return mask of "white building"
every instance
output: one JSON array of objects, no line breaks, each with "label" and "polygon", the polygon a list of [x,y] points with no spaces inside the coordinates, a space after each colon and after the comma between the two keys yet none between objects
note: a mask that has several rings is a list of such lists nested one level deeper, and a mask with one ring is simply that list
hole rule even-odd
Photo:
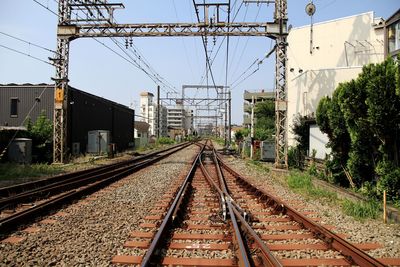
[{"label": "white building", "polygon": [[144,147],[148,145],[149,141],[149,129],[150,125],[148,123],[141,121],[135,121],[134,124],[134,129],[135,147],[136,149],[140,147]]},{"label": "white building", "polygon": [[178,103],[174,108],[168,108],[167,113],[167,119],[168,127],[176,129],[180,129],[184,130],[185,134],[191,134],[193,130],[193,110],[187,109],[185,109],[183,105]]},{"label": "white building", "polygon": [[[374,17],[373,11],[352,16],[314,24],[313,29],[313,44],[310,50],[310,25],[291,29],[288,38],[287,63],[288,77],[287,81],[288,87],[288,118],[287,123],[291,130],[294,118],[297,114],[314,117],[319,102],[322,97],[332,95],[338,84],[356,78],[361,71],[363,66],[370,63],[377,63],[384,60],[384,42],[383,19]],[[324,158],[328,152],[325,147],[328,140],[315,124],[310,129],[310,150],[317,149],[317,158]],[[293,133],[289,129],[288,134],[288,142],[290,146],[295,144]]]},{"label": "white building", "polygon": [[[140,121],[147,122],[150,126],[150,135],[157,136],[158,115],[157,114],[158,111],[156,102],[154,102],[154,95],[149,92],[142,92],[140,95]],[[164,106],[160,105],[160,118],[161,116],[160,123],[160,136],[167,136],[167,110]]]}]

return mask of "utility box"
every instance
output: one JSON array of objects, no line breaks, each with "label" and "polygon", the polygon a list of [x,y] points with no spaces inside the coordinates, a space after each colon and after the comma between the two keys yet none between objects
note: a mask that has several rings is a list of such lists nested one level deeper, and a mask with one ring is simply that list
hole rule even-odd
[{"label": "utility box", "polygon": [[75,156],[80,154],[80,143],[78,142],[73,142],[72,145],[72,155],[74,155]]},{"label": "utility box", "polygon": [[10,161],[23,164],[30,164],[32,161],[32,139],[24,138],[17,138],[13,140],[8,149],[8,157]]},{"label": "utility box", "polygon": [[87,152],[90,153],[98,153],[96,154],[108,153],[109,146],[110,140],[110,131],[104,130],[94,130],[88,132],[88,141]]},{"label": "utility box", "polygon": [[274,161],[275,159],[275,141],[271,140],[269,141],[262,141],[260,146],[261,152],[261,160],[266,161]]}]

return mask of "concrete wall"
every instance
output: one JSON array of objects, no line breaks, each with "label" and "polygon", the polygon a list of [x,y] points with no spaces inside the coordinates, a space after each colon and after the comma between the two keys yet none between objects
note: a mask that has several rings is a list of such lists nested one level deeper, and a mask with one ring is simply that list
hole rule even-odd
[{"label": "concrete wall", "polygon": [[329,139],[327,135],[321,132],[318,126],[316,125],[310,125],[309,146],[309,156],[312,156],[312,153],[313,149],[317,151],[315,157],[319,159],[325,159],[326,155],[327,155],[331,152],[331,148],[326,148],[326,144],[328,143]]},{"label": "concrete wall", "polygon": [[356,78],[362,70],[362,66],[371,63],[377,63],[383,61],[383,56],[384,48],[383,43],[384,33],[382,28],[374,27],[374,18],[372,12],[362,14],[321,23],[314,24],[313,45],[312,53],[310,53],[310,25],[292,29],[289,34],[288,39],[288,59],[287,63],[288,77],[288,141],[290,146],[295,144],[294,136],[290,129],[292,128],[293,120],[296,114],[307,115],[315,115],[318,104],[321,98],[325,96],[332,95],[338,84]]}]

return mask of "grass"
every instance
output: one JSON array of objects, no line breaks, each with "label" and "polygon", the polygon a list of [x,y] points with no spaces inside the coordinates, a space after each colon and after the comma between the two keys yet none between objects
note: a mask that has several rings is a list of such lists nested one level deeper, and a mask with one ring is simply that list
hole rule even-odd
[{"label": "grass", "polygon": [[322,198],[328,200],[334,204],[342,206],[342,211],[347,215],[351,216],[358,220],[373,219],[378,218],[381,213],[381,207],[380,203],[375,200],[363,201],[354,201],[346,199],[342,200],[338,198],[336,193],[323,189],[315,187],[312,182],[312,178],[308,173],[304,173],[292,171],[287,179],[287,183],[290,188],[299,193],[307,197],[318,199]]},{"label": "grass", "polygon": [[377,201],[359,202],[355,202],[345,199],[342,203],[342,209],[346,215],[348,215],[360,220],[361,220],[369,218],[376,219],[381,213],[381,205]]},{"label": "grass", "polygon": [[312,177],[308,174],[297,172],[291,172],[287,179],[287,181],[289,188],[293,189],[298,192],[303,194],[304,195],[315,198],[323,198],[327,199],[331,201],[335,201],[338,200],[337,194],[330,191],[315,187],[312,182]]},{"label": "grass", "polygon": [[267,173],[271,170],[269,168],[260,162],[255,160],[248,160],[247,162],[246,160],[246,165],[250,166],[254,168],[258,171],[265,173]]},{"label": "grass", "polygon": [[40,164],[24,165],[12,163],[2,163],[0,166],[0,180],[9,180],[21,178],[32,177],[37,177],[54,175],[62,172],[61,168],[56,166],[44,164]]}]

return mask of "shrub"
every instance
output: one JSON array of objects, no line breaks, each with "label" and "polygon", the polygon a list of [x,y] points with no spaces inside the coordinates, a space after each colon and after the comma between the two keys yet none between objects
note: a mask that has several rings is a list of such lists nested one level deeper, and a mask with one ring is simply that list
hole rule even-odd
[{"label": "shrub", "polygon": [[380,177],[377,183],[377,186],[378,192],[382,194],[385,189],[386,191],[389,199],[395,199],[400,197],[400,168],[396,168],[392,162],[385,160],[381,160],[383,161],[379,162],[376,168],[376,172]]},{"label": "shrub", "polygon": [[174,140],[168,137],[160,137],[159,139],[158,137],[157,143],[160,144],[174,144],[175,142]]},{"label": "shrub", "polygon": [[299,148],[300,147],[290,147],[288,150],[288,163],[289,167],[294,168],[303,169],[304,167],[304,155]]}]

